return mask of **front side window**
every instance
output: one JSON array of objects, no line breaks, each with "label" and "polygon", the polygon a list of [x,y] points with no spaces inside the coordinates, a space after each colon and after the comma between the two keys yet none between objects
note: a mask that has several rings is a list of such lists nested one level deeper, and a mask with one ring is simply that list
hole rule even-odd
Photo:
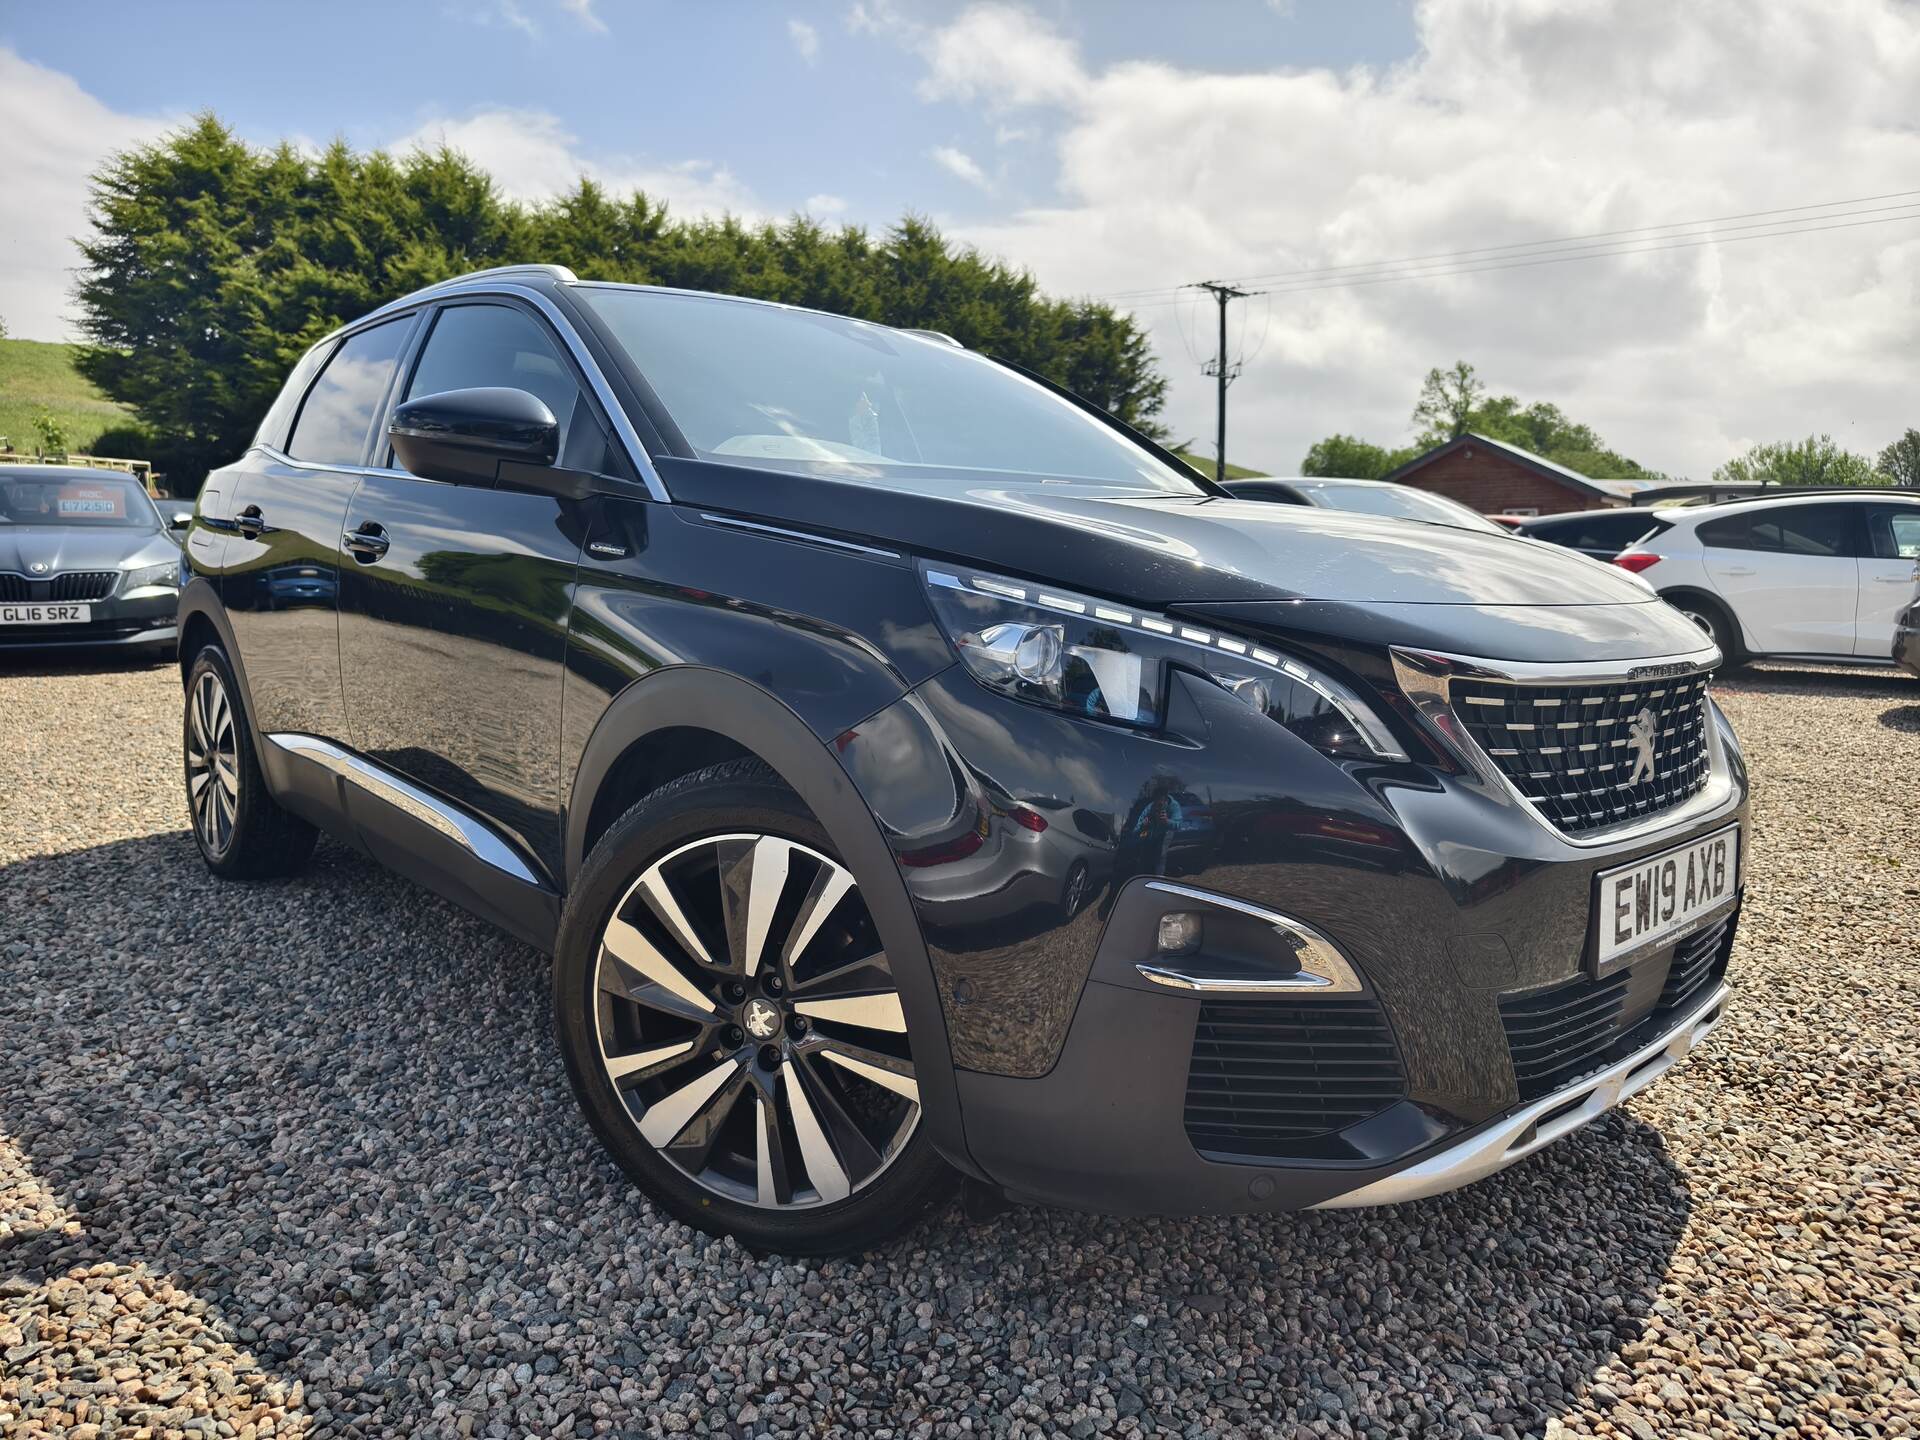
[{"label": "front side window", "polygon": [[560,464],[568,468],[598,471],[608,468],[604,438],[573,372],[543,328],[530,316],[514,306],[488,303],[447,307],[439,313],[405,393],[406,399],[471,388],[508,387],[533,394],[547,405],[561,426]]},{"label": "front side window", "polygon": [[1107,491],[1195,496],[1206,493],[1196,482],[1084,409],[980,355],[884,326],[779,306],[645,290],[584,286],[575,291],[597,314],[640,371],[695,454],[701,459],[752,467],[784,469],[903,488],[954,489],[988,476],[1006,483],[1092,486]]},{"label": "front side window", "polygon": [[160,527],[159,515],[144,489],[135,482],[112,474],[49,477],[0,474],[0,526],[111,528],[154,530]]},{"label": "front side window", "polygon": [[411,324],[411,319],[390,321],[352,335],[339,346],[304,399],[287,445],[287,453],[296,460],[323,465],[353,466],[361,464],[374,415],[384,399]]}]

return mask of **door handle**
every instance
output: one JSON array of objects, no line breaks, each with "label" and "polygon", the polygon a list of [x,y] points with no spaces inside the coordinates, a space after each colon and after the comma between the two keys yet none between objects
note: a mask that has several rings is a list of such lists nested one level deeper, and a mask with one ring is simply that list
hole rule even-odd
[{"label": "door handle", "polygon": [[1874,577],[1877,583],[1908,586],[1920,581],[1920,575],[1910,576],[1898,576],[1880,575]]},{"label": "door handle", "polygon": [[256,505],[250,505],[234,516],[233,525],[235,530],[249,538],[256,538],[267,529],[261,509]]},{"label": "door handle", "polygon": [[367,522],[357,529],[343,533],[342,545],[364,564],[376,561],[386,554],[390,547],[390,542],[382,526],[375,522]]},{"label": "door handle", "polygon": [[1723,573],[1728,576],[1735,577],[1748,577],[1757,573],[1753,567],[1725,567]]}]

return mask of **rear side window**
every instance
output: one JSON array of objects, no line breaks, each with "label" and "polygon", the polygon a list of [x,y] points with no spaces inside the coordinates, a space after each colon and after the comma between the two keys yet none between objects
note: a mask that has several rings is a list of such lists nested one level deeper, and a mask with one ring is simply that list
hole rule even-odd
[{"label": "rear side window", "polygon": [[515,307],[498,304],[476,304],[448,307],[440,312],[406,390],[406,399],[469,388],[498,387],[518,389],[535,395],[546,404],[561,425],[560,465],[574,469],[603,472],[609,468],[604,436],[572,371],[545,330],[533,318]]},{"label": "rear side window", "polygon": [[296,460],[325,465],[353,466],[362,463],[368,432],[390,384],[411,323],[410,318],[384,323],[349,337],[333,355],[306,396],[287,446],[287,453]]},{"label": "rear side window", "polygon": [[1920,559],[1920,506],[1910,507],[1889,507],[1876,510],[1870,520],[1871,551],[1875,557],[1885,559]]},{"label": "rear side window", "polygon": [[1721,548],[1768,551],[1815,557],[1848,557],[1857,552],[1853,542],[1855,519],[1854,506],[1817,504],[1803,506],[1779,507],[1702,523],[1697,532],[1703,545]]},{"label": "rear side window", "polygon": [[315,375],[331,350],[328,345],[317,345],[305,353],[297,363],[263,420],[256,435],[256,443],[282,450],[286,448],[289,430],[302,398]]}]

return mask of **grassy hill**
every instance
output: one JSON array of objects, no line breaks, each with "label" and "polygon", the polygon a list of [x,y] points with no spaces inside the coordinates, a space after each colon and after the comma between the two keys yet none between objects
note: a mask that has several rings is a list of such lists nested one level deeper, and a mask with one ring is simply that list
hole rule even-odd
[{"label": "grassy hill", "polygon": [[131,421],[130,411],[105,397],[73,369],[74,345],[15,339],[0,340],[0,434],[18,451],[32,453],[39,440],[32,421],[44,409],[65,427],[68,446],[75,451],[83,450],[106,428]]},{"label": "grassy hill", "polygon": [[[1213,457],[1185,451],[1175,451],[1176,454],[1210,478],[1214,475],[1215,463]],[[1227,479],[1256,478],[1267,473],[1228,462],[1227,469]]]}]

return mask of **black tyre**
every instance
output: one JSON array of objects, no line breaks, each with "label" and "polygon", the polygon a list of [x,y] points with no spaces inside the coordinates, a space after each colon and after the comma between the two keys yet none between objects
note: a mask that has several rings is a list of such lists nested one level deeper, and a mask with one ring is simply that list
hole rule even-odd
[{"label": "black tyre", "polygon": [[263,879],[296,874],[308,863],[318,837],[314,826],[284,811],[269,793],[257,761],[252,736],[227,657],[216,645],[200,650],[187,674],[183,723],[184,770],[191,828],[206,865],[215,875],[232,879]]},{"label": "black tyre", "polygon": [[753,1249],[792,1254],[840,1253],[870,1247],[912,1223],[956,1182],[923,1133],[912,1051],[891,969],[856,883],[825,832],[794,793],[762,762],[743,760],[713,766],[659,788],[626,812],[597,843],[563,912],[553,971],[557,1036],[576,1095],[604,1146],[657,1205],[688,1225],[736,1237]]},{"label": "black tyre", "polygon": [[1739,663],[1746,657],[1738,633],[1723,609],[1717,604],[1695,595],[1685,593],[1663,598],[1710,638],[1723,655],[1723,665],[1730,668]]}]

